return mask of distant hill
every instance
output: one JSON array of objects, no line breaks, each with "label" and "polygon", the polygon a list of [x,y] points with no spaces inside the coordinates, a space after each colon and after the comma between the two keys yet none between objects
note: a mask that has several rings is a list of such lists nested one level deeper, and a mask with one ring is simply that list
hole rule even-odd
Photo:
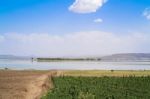
[{"label": "distant hill", "polygon": [[125,53],[123,54],[115,54],[107,56],[101,57],[101,61],[150,61],[150,53]]},{"label": "distant hill", "polygon": [[0,55],[0,59],[32,59],[29,57],[20,56],[8,55]]}]

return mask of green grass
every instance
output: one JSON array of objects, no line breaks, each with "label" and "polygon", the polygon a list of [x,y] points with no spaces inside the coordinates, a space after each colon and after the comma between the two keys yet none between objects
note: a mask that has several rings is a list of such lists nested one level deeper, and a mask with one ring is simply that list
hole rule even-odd
[{"label": "green grass", "polygon": [[41,98],[44,99],[150,99],[150,77],[146,76],[148,77],[71,77],[68,76],[64,77],[54,77],[53,80],[55,89],[49,91],[46,95]]}]

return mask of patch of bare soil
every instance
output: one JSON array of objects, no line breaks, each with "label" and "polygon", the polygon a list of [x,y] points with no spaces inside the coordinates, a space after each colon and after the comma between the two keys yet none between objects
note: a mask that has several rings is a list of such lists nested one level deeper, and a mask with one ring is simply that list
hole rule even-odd
[{"label": "patch of bare soil", "polygon": [[55,74],[58,74],[53,71],[14,71],[0,70],[0,99],[40,99],[40,98],[48,89],[53,88],[53,85],[51,80],[51,76]]}]

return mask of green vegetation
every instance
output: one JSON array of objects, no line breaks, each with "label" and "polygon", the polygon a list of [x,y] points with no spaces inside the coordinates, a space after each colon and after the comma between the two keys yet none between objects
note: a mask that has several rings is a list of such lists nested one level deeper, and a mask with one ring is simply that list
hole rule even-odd
[{"label": "green vegetation", "polygon": [[99,59],[93,58],[37,58],[37,61],[41,62],[45,62],[46,60],[46,62],[57,61],[100,61],[102,59],[97,58]]},{"label": "green vegetation", "polygon": [[64,77],[54,77],[53,80],[55,89],[49,91],[46,95],[41,98],[43,99],[150,99],[150,78],[149,76],[145,77],[136,77],[132,76],[128,77],[70,77],[68,76]]}]

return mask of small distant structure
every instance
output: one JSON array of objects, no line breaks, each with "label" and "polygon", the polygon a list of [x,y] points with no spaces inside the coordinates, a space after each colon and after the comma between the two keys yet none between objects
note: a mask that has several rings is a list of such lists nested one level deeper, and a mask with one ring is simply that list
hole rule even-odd
[{"label": "small distant structure", "polygon": [[32,62],[37,61],[37,59],[33,57],[31,59]]},{"label": "small distant structure", "polygon": [[32,63],[34,60],[33,56],[31,59]]},{"label": "small distant structure", "polygon": [[109,70],[112,72],[114,72],[114,70]]},{"label": "small distant structure", "polygon": [[4,70],[9,70],[9,68],[5,67]]}]

